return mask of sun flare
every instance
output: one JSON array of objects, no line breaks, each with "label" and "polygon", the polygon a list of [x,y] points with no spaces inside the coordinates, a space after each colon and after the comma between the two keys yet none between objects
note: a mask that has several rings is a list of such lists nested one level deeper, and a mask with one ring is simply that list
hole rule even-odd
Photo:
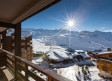
[{"label": "sun flare", "polygon": [[75,25],[75,21],[73,20],[68,20],[67,22],[67,26],[70,27],[74,27]]}]

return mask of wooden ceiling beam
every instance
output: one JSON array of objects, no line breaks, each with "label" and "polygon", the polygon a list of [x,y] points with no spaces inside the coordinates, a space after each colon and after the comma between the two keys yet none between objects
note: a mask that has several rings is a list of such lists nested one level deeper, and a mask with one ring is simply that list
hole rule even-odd
[{"label": "wooden ceiling beam", "polygon": [[4,34],[2,33],[4,32],[8,29],[3,30],[5,31],[0,32],[0,34]]},{"label": "wooden ceiling beam", "polygon": [[12,24],[4,22],[0,22],[0,27],[10,28],[14,28],[15,30],[16,24]]}]

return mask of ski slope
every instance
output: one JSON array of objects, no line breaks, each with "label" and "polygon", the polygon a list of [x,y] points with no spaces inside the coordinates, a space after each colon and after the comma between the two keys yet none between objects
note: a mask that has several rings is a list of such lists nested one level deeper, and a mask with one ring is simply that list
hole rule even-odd
[{"label": "ski slope", "polygon": [[[70,47],[76,50],[83,50],[87,51],[88,50],[103,49],[108,48],[112,48],[112,32],[108,32],[94,31],[93,32],[87,31],[75,32],[77,31],[73,31],[71,32]],[[46,45],[54,45],[61,46],[66,45],[64,46],[65,48],[69,46],[69,39],[70,35],[68,34],[70,34],[68,30],[64,30],[60,32],[60,30],[55,30],[39,29],[26,29],[24,30],[28,30],[32,32],[33,38],[34,39],[36,39],[41,41]],[[47,47],[45,47],[45,48],[47,52]],[[34,46],[39,45],[41,44],[37,44]]]}]

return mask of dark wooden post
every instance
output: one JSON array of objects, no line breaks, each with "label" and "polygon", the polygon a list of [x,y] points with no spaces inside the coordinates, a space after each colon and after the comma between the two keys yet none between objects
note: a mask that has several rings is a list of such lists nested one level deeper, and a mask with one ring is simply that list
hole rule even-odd
[{"label": "dark wooden post", "polygon": [[21,23],[17,24],[16,23],[15,30],[15,54],[16,56],[20,56],[21,58]]},{"label": "dark wooden post", "polygon": [[[28,39],[26,36],[25,43],[25,50],[27,51],[27,43],[29,42],[27,41]],[[26,58],[28,61],[28,52],[27,52],[26,53]]]},{"label": "dark wooden post", "polygon": [[[16,56],[20,56],[21,58],[21,23],[17,23],[19,24],[16,24],[15,29],[15,54]],[[15,81],[17,81],[17,74],[18,76],[17,71],[17,67],[16,62],[17,64],[17,59],[15,57]]]},{"label": "dark wooden post", "polygon": [[[0,57],[2,58],[0,58],[1,64],[0,65],[2,66],[6,66],[7,62],[6,60],[7,58],[4,52],[3,51]],[[6,51],[6,31],[2,32],[2,49],[5,49]]]},{"label": "dark wooden post", "polygon": [[6,50],[6,32],[5,30],[2,34],[2,48]]},{"label": "dark wooden post", "polygon": [[28,66],[25,62],[25,81],[28,81]]}]

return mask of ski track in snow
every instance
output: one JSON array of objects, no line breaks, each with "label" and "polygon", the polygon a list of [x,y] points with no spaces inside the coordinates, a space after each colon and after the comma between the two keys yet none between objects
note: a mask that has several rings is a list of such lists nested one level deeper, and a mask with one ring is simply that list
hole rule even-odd
[{"label": "ski track in snow", "polygon": [[96,43],[92,41],[91,43],[101,46],[106,48],[103,44],[97,43]]}]

